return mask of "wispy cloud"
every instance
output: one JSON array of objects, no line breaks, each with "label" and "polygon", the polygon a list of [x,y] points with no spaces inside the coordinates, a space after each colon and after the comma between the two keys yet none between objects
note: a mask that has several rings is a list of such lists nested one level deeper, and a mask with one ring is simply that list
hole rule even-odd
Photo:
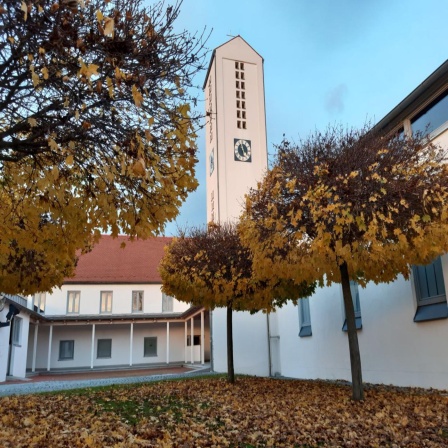
[{"label": "wispy cloud", "polygon": [[325,107],[328,112],[332,114],[336,114],[344,112],[344,100],[347,94],[348,90],[347,86],[343,83],[334,87],[331,91],[327,92],[325,102]]}]

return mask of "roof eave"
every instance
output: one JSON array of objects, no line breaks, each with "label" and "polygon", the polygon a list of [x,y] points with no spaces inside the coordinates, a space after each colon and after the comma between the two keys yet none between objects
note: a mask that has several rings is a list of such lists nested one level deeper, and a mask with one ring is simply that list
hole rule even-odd
[{"label": "roof eave", "polygon": [[418,86],[381,120],[374,126],[374,130],[382,133],[386,133],[390,131],[395,127],[415,110],[432,96],[448,82],[448,60],[447,60]]}]

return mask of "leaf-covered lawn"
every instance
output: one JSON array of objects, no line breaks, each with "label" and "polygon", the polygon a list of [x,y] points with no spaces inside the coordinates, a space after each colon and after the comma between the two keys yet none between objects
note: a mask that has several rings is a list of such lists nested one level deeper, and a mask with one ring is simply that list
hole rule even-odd
[{"label": "leaf-covered lawn", "polygon": [[365,402],[351,402],[351,388],[343,385],[316,381],[282,380],[242,377],[232,386],[223,377],[206,378],[81,390],[52,394],[4,397],[0,401],[0,447],[182,447],[298,447],[345,446],[360,447],[379,446],[402,447],[448,447],[448,395],[440,392],[386,387],[367,387]]}]

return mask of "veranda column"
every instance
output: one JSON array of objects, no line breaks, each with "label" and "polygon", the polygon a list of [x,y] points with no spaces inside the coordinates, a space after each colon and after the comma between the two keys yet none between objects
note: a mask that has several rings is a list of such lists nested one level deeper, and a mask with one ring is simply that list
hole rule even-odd
[{"label": "veranda column", "polygon": [[170,354],[170,324],[171,323],[167,322],[167,327],[166,352],[166,363],[169,364]]},{"label": "veranda column", "polygon": [[130,326],[130,343],[129,354],[130,352],[129,365],[132,366],[133,364],[133,323],[131,323]]},{"label": "veranda column", "polygon": [[201,355],[200,353],[201,360],[201,364],[203,365],[205,361],[204,358],[205,358],[204,353],[205,333],[204,328],[204,311],[201,311],[201,340],[200,345]]},{"label": "veranda column", "polygon": [[32,372],[35,372],[36,364],[37,345],[38,331],[39,322],[38,321],[35,323],[34,334],[33,348],[32,363]]},{"label": "veranda column", "polygon": [[94,361],[94,351],[95,333],[95,324],[92,324],[92,329],[91,346],[91,357],[90,368],[93,369]]},{"label": "veranda column", "polygon": [[184,345],[185,351],[184,349],[185,357],[185,363],[187,363],[187,346],[188,328],[188,323],[189,322],[185,321],[185,336]]},{"label": "veranda column", "polygon": [[194,363],[194,317],[192,317],[191,320],[191,328],[190,345],[191,359],[191,363]]},{"label": "veranda column", "polygon": [[53,324],[51,324],[50,327],[49,337],[48,350],[47,370],[48,371],[50,371],[51,359],[52,338],[53,332]]}]

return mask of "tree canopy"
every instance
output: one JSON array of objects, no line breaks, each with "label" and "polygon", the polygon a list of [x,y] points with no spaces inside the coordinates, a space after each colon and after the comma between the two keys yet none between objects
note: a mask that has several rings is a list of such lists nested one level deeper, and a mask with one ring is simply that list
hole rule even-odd
[{"label": "tree canopy", "polygon": [[184,231],[167,246],[165,255],[159,267],[163,284],[162,288],[166,293],[174,296],[179,300],[210,309],[222,307],[227,308],[227,348],[229,381],[234,382],[232,320],[232,311],[245,311],[256,312],[261,310],[269,312],[282,305],[290,298],[295,304],[299,298],[311,295],[314,291],[314,284],[310,285],[303,283],[297,284],[293,281],[278,281],[270,278],[266,280],[256,279],[253,275],[251,252],[242,245],[236,225],[231,223],[210,224],[208,228],[194,228],[187,232]]},{"label": "tree canopy", "polygon": [[428,263],[448,249],[448,181],[445,149],[437,147],[420,135],[413,138],[383,137],[366,128],[359,130],[330,128],[324,133],[318,132],[296,146],[285,140],[278,148],[278,153],[273,167],[256,189],[251,190],[247,198],[245,214],[241,226],[244,243],[254,251],[254,270],[260,275],[272,273],[285,278],[294,277],[329,284],[341,281],[339,266],[344,262],[348,264],[350,278],[364,286],[370,281],[377,283],[394,281],[400,274],[408,279],[412,265]]},{"label": "tree canopy", "polygon": [[292,279],[329,285],[334,282],[342,284],[347,321],[355,399],[362,399],[362,377],[353,306],[349,282],[353,280],[364,286],[371,281],[376,283],[394,281],[400,274],[408,279],[412,265],[428,263],[448,250],[448,181],[445,149],[437,147],[421,134],[412,137],[382,136],[366,127],[360,130],[346,130],[335,127],[323,133],[317,132],[298,145],[282,141],[274,165],[257,188],[249,192],[244,216],[240,227],[244,244],[253,251],[255,276]]},{"label": "tree canopy", "polygon": [[281,306],[288,300],[292,299],[295,304],[299,298],[308,296],[314,292],[314,286],[309,286],[304,283],[297,284],[291,280],[279,282],[269,277],[265,279],[255,278],[253,274],[252,257],[251,251],[242,245],[236,225],[231,223],[215,224],[211,223],[207,228],[196,227],[186,231],[181,231],[180,236],[174,239],[166,248],[165,255],[159,267],[163,284],[162,288],[167,294],[175,296],[179,300],[209,309],[231,306],[234,311],[272,311]]},{"label": "tree canopy", "polygon": [[76,249],[87,250],[100,232],[121,233],[144,238],[160,233],[166,222],[175,218],[183,201],[197,186],[195,176],[196,150],[196,125],[200,117],[189,109],[196,100],[193,77],[204,68],[204,36],[175,31],[174,24],[180,12],[181,1],[169,6],[159,1],[146,9],[140,0],[61,0],[11,0],[0,5],[0,258],[0,290],[13,293],[28,293],[50,289],[73,271]]}]

